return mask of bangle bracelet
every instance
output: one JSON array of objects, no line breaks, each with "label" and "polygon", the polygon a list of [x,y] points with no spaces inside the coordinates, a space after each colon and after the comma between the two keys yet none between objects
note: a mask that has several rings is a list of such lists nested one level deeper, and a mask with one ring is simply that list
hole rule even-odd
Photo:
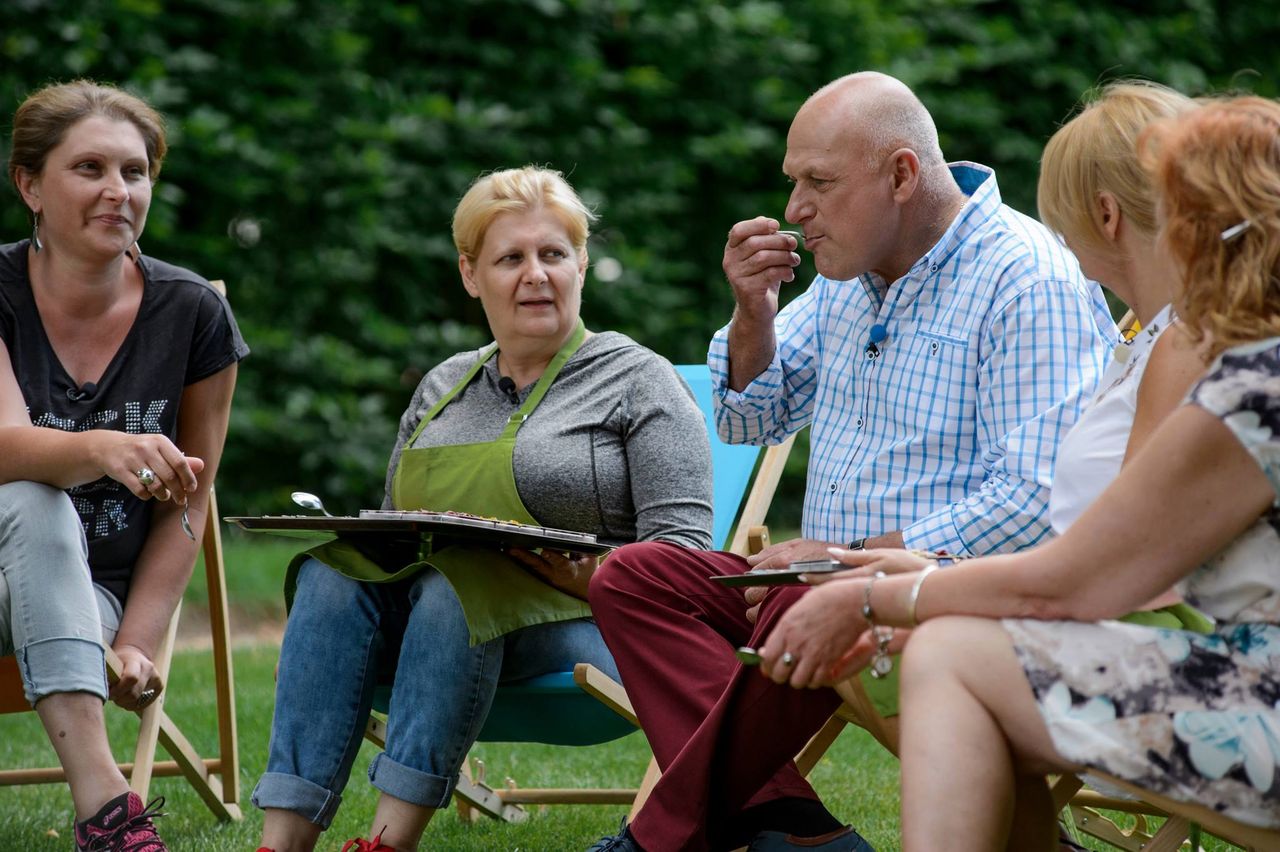
[{"label": "bangle bracelet", "polygon": [[868,625],[877,644],[877,648],[870,663],[872,677],[878,679],[885,677],[892,671],[893,661],[888,651],[888,646],[893,636],[893,627],[880,628],[875,624],[873,611],[871,605],[871,594],[875,581],[886,576],[883,571],[877,571],[870,579],[864,590],[864,599],[862,609],[862,614]]},{"label": "bangle bracelet", "polygon": [[940,566],[936,562],[927,565],[923,568],[916,579],[910,592],[907,608],[907,620],[909,624],[914,627],[918,624],[916,613],[917,605],[920,592],[925,580],[929,574],[939,569]]}]

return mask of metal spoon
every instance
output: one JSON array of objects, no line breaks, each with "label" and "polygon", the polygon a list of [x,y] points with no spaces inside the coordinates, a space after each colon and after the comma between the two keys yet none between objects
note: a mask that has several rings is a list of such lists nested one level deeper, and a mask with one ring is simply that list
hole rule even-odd
[{"label": "metal spoon", "polygon": [[296,491],[291,493],[291,498],[294,503],[304,508],[321,511],[326,516],[333,517],[325,508],[321,500],[318,496],[307,492]]}]

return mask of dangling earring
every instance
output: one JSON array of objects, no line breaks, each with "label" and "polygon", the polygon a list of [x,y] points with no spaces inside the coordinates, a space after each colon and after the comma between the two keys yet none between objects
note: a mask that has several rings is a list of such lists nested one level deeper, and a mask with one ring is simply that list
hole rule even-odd
[{"label": "dangling earring", "polygon": [[38,211],[33,214],[33,228],[31,241],[35,252],[40,252],[43,247],[39,237],[39,223],[40,215]]}]

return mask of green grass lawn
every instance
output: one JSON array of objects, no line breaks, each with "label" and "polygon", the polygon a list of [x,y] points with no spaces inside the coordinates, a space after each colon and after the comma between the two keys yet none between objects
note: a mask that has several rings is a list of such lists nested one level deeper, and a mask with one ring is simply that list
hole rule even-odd
[{"label": "green grass lawn", "polygon": [[[273,672],[278,648],[266,643],[238,647],[234,655],[240,745],[243,822],[219,824],[182,779],[156,779],[151,795],[164,795],[168,814],[159,824],[173,850],[255,850],[261,826],[260,814],[247,799],[265,765],[273,699]],[[898,850],[898,763],[860,729],[848,728],[814,771],[812,779],[833,813],[856,826],[882,852]],[[472,754],[486,762],[489,783],[496,785],[508,776],[523,787],[574,786],[628,787],[637,785],[650,756],[639,734],[612,743],[586,748],[481,743]],[[454,809],[437,817],[425,836],[424,849],[494,852],[498,850],[560,852],[583,850],[602,835],[614,832],[626,807],[554,806],[533,812],[526,823],[514,825],[484,819],[470,826],[460,822]],[[284,567],[297,544],[282,540],[232,537],[227,542],[228,587],[237,608],[237,634],[248,634],[258,622],[280,618],[279,590]],[[0,849],[64,850],[70,847],[71,805],[63,785],[0,788]],[[183,650],[175,658],[166,710],[204,756],[212,755],[216,745],[210,655],[206,650]],[[375,750],[367,742],[360,753],[337,820],[318,848],[334,852],[351,836],[366,835],[376,798],[364,775]],[[53,753],[34,714],[0,716],[0,767],[52,765]],[[136,733],[136,718],[119,710],[107,714],[119,758],[126,759],[126,744]],[[199,573],[186,604],[194,616],[205,596]],[[1204,848],[1215,850],[1234,848],[1218,843]]]}]

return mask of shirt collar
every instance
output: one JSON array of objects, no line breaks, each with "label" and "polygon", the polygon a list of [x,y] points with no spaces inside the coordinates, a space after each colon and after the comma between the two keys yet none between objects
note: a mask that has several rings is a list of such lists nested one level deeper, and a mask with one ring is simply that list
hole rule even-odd
[{"label": "shirt collar", "polygon": [[908,275],[919,274],[921,270],[932,270],[943,263],[998,212],[1002,201],[995,174],[991,168],[974,162],[958,161],[947,165],[958,186],[968,199],[942,236],[912,267]]}]

